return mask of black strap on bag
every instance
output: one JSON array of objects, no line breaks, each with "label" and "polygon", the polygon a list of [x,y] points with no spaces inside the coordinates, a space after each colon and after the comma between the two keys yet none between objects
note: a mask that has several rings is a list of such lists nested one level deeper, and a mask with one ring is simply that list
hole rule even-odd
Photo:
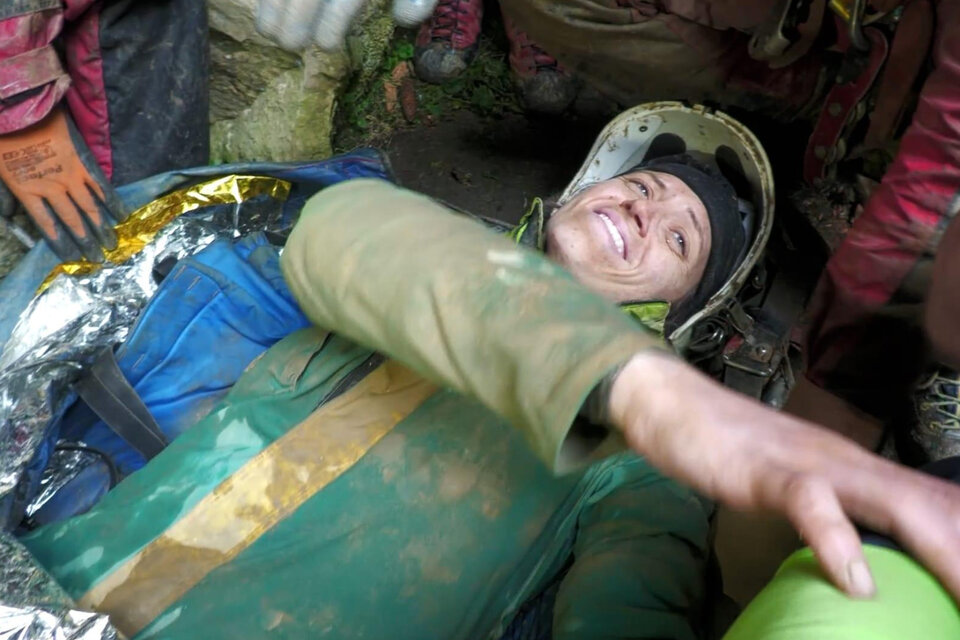
[{"label": "black strap on bag", "polygon": [[118,365],[112,347],[104,350],[101,354],[73,386],[83,400],[103,422],[127,443],[149,460],[161,452],[169,443],[140,397],[126,379]]}]

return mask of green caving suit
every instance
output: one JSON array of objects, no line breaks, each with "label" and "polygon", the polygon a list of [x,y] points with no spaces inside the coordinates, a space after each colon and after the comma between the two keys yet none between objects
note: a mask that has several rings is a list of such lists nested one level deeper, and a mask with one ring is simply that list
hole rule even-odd
[{"label": "green caving suit", "polygon": [[499,637],[521,605],[561,577],[554,613],[554,638],[696,638],[699,634],[712,505],[624,450],[619,437],[576,418],[587,396],[602,379],[638,351],[662,345],[660,337],[585,288],[540,254],[422,197],[380,181],[357,180],[330,188],[309,201],[281,256],[285,277],[301,306],[317,327],[288,336],[251,365],[221,405],[84,515],[39,529],[23,542],[81,605],[108,613],[122,633],[140,638],[334,637],[474,640]]},{"label": "green caving suit", "polygon": [[[638,351],[663,345],[654,328],[666,312],[664,305],[631,305],[631,316],[586,290],[540,253],[515,244],[539,239],[543,217],[529,216],[510,240],[421,196],[380,181],[357,180],[330,188],[309,201],[283,252],[282,264],[289,286],[316,327],[289,335],[252,364],[219,407],[109,494],[89,513],[33,531],[22,541],[81,606],[105,612],[127,637],[218,640],[240,638],[498,639],[522,605],[559,580],[552,628],[554,639],[637,638],[684,640],[701,637],[712,505],[627,451],[615,433],[584,423],[577,415],[595,385]],[[734,625],[727,640],[943,640],[960,637],[960,616],[950,596],[921,568],[900,552],[866,547],[879,595],[872,601],[851,601],[825,581],[808,549],[796,552]]]}]

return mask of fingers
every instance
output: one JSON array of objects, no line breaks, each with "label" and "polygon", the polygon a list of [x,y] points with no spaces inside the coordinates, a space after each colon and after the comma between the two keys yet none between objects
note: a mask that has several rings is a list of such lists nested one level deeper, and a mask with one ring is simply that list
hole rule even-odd
[{"label": "fingers", "polygon": [[954,531],[953,535],[944,535],[940,532],[931,531],[940,527],[931,527],[929,523],[924,523],[918,536],[897,536],[897,538],[918,562],[925,566],[930,572],[934,574],[945,588],[951,593],[955,600],[960,601],[960,559],[958,555],[960,551],[960,540]]},{"label": "fingers", "polygon": [[[260,0],[256,24],[258,31],[274,40],[282,47],[289,50],[299,50],[308,44],[313,34],[313,26],[326,0]],[[340,4],[346,0],[337,0],[336,4]]]},{"label": "fingers", "polygon": [[87,235],[85,226],[79,211],[74,204],[66,192],[59,191],[43,195],[43,200],[49,205],[52,214],[59,219],[76,238],[81,238]]},{"label": "fingers", "polygon": [[890,532],[918,561],[929,569],[955,598],[960,602],[960,489],[939,479],[924,478],[913,490],[899,490],[899,482],[888,482],[889,490],[898,496],[897,509],[891,520]]},{"label": "fingers", "polygon": [[61,260],[68,261],[80,260],[82,256],[72,237],[58,220],[55,214],[41,198],[24,198],[22,202],[28,214],[38,227],[50,247]]},{"label": "fingers", "polygon": [[875,594],[875,584],[865,560],[859,535],[846,514],[831,484],[824,479],[811,475],[780,471],[763,483],[761,500],[768,508],[783,511],[813,551],[826,575],[836,586],[851,596],[859,598],[869,598]]},{"label": "fingers", "polygon": [[50,213],[54,215],[65,224],[74,241],[86,259],[95,262],[102,262],[103,258],[100,246],[70,195],[64,192],[59,192],[48,195],[45,199],[50,209]]},{"label": "fingers", "polygon": [[68,194],[79,210],[83,212],[94,227],[105,225],[105,221],[90,189],[86,184],[82,184],[79,188],[69,190]]},{"label": "fingers", "polygon": [[41,195],[22,196],[22,203],[55,253],[66,262],[84,259],[95,262],[102,262],[104,258],[101,247],[112,249],[117,246],[117,238],[112,226],[112,219],[106,205],[95,196],[98,192],[102,194],[103,190],[82,181],[75,185],[62,185],[62,190],[52,190]]},{"label": "fingers", "polygon": [[432,14],[437,4],[437,0],[394,0],[393,11],[394,20],[401,26],[410,28],[417,26],[429,18]]},{"label": "fingers", "polygon": [[104,202],[106,201],[106,197],[100,184],[91,176],[87,174],[85,182],[87,188],[93,193],[94,197],[99,198],[100,201]]},{"label": "fingers", "polygon": [[56,223],[56,216],[48,210],[42,198],[38,197],[22,197],[21,202],[29,216],[47,239],[56,238],[61,231]]},{"label": "fingers", "polygon": [[351,24],[359,12],[365,0],[342,0],[332,3],[327,3],[317,18],[313,39],[320,48],[327,50],[333,50],[338,48],[342,45]]},{"label": "fingers", "polygon": [[259,32],[272,38],[275,34],[279,32],[282,12],[280,0],[261,0],[258,4],[255,21],[255,26]]},{"label": "fingers", "polygon": [[842,503],[851,516],[872,529],[892,537],[915,559],[926,567],[956,599],[960,602],[960,488],[939,478],[923,474],[862,453],[862,459],[851,464],[837,466],[830,473]]},{"label": "fingers", "polygon": [[112,227],[112,221],[106,211],[106,207],[102,204],[102,200],[96,200],[89,184],[83,184],[78,188],[70,191],[69,196],[86,217],[92,231],[100,245],[107,249],[114,249],[117,245],[117,239]]}]

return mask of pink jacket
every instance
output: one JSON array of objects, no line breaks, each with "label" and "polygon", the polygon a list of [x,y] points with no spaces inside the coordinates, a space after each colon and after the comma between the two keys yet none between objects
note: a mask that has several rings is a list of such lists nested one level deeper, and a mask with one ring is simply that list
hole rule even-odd
[{"label": "pink jacket", "polygon": [[[104,134],[102,141],[92,132],[105,129],[101,125],[107,117],[98,34],[99,0],[4,0],[5,7],[0,9],[0,135],[23,129],[41,120],[63,99],[67,101],[72,115],[98,161],[109,174],[109,144]],[[61,37],[65,58],[62,62],[52,43]]]},{"label": "pink jacket", "polygon": [[[923,309],[919,304],[908,305],[913,296],[896,295],[911,274],[923,275],[923,263],[936,252],[942,234],[950,220],[960,212],[960,38],[956,37],[960,18],[960,0],[936,0],[937,34],[931,53],[933,68],[922,88],[914,116],[899,145],[897,155],[857,220],[826,266],[808,308],[809,326],[807,341],[808,377],[820,386],[839,392],[862,408],[883,418],[876,405],[886,399],[898,397],[893,385],[912,386],[915,382],[909,363],[898,361],[895,354],[902,353],[913,359],[924,347],[915,342],[919,334],[918,319],[908,314]],[[894,328],[910,324],[915,333],[905,331],[891,344]],[[897,342],[908,348],[894,349]]]}]

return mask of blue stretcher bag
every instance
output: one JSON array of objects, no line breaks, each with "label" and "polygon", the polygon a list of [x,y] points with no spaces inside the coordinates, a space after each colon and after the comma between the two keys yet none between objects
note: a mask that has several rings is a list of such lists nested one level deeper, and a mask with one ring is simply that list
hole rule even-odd
[{"label": "blue stretcher bag", "polygon": [[[167,444],[208,414],[223,398],[250,363],[283,337],[309,324],[283,280],[279,265],[279,249],[260,231],[235,240],[218,239],[199,252],[166,267],[155,295],[144,308],[124,344],[104,352],[74,387],[80,396],[49,431],[49,435],[31,467],[36,478],[57,454],[82,453],[90,457],[80,471],[29,515],[23,526],[31,528],[77,515],[91,508],[114,484],[142,467]],[[324,186],[357,176],[389,178],[389,170],[379,155],[361,152],[309,165],[262,165],[272,170],[256,172],[257,167],[230,167],[230,173],[256,173],[294,180],[290,198],[285,205],[299,211],[307,197]],[[171,178],[167,174],[146,180],[169,191]],[[142,184],[134,191],[141,200],[145,197]],[[207,178],[210,168],[202,168],[197,175]]]}]

